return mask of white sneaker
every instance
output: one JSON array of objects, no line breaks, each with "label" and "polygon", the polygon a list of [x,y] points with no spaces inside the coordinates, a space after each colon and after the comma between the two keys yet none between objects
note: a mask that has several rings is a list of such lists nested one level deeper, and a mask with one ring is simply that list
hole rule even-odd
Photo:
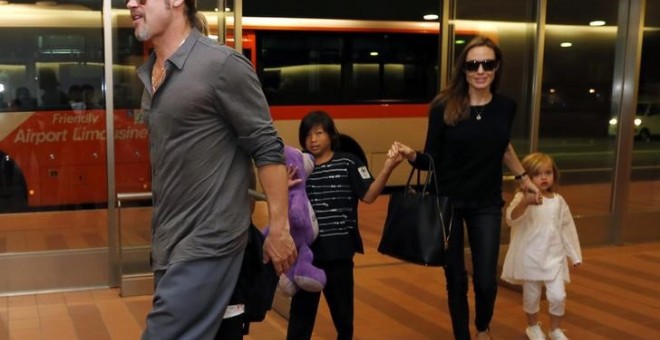
[{"label": "white sneaker", "polygon": [[560,328],[556,328],[556,329],[548,333],[549,336],[551,340],[569,340],[564,333]]},{"label": "white sneaker", "polygon": [[527,327],[525,332],[527,336],[530,340],[542,340],[546,339],[546,338],[540,326],[540,323],[535,324],[537,325]]}]

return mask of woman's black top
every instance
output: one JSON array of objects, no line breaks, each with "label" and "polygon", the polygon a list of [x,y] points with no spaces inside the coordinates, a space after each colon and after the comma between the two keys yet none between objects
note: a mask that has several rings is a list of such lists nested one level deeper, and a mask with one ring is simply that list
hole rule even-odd
[{"label": "woman's black top", "polygon": [[[510,141],[511,127],[516,109],[516,103],[508,97],[494,94],[492,100],[483,107],[472,107],[469,119],[459,121],[453,126],[449,126],[444,123],[444,104],[439,104],[430,109],[427,135],[424,152],[431,155],[435,163],[440,194],[450,196],[454,201],[477,206],[503,203],[501,190],[503,171],[502,167],[504,154]],[[428,169],[428,158],[418,153],[416,160],[412,164],[415,168]],[[477,119],[478,111],[481,118]]]}]

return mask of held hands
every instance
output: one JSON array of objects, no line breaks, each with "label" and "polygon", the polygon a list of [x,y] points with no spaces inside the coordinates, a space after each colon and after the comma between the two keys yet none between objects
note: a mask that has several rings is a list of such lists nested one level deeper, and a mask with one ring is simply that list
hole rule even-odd
[{"label": "held hands", "polygon": [[520,183],[520,187],[522,191],[525,195],[525,199],[529,204],[538,205],[542,204],[543,197],[541,192],[535,184],[534,184],[527,174],[521,179]]},{"label": "held hands", "polygon": [[541,203],[537,203],[538,198],[537,197],[538,194],[532,191],[528,190],[522,189],[523,190],[522,192],[524,196],[523,200],[525,205],[525,206],[532,205],[537,205],[542,203],[542,195],[541,198]]},{"label": "held hands", "polygon": [[409,161],[414,161],[416,158],[416,151],[409,147],[397,141],[395,141],[392,146],[392,147],[388,153],[388,157],[390,157],[390,153],[395,153],[399,154],[404,158]]},{"label": "held hands", "polygon": [[280,275],[288,271],[290,267],[294,262],[297,256],[297,252],[295,244],[291,235],[289,232],[289,226],[287,222],[286,228],[271,228],[264,242],[263,251],[264,258],[263,259],[264,263],[271,261],[277,274]]},{"label": "held hands", "polygon": [[392,144],[391,148],[388,150],[387,155],[387,160],[386,158],[384,167],[387,168],[392,169],[399,165],[403,160],[403,157],[399,152],[395,144]]}]

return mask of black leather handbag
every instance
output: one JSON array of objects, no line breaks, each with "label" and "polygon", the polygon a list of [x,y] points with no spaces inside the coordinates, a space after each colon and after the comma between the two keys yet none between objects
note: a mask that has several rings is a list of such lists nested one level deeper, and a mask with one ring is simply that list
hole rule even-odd
[{"label": "black leather handbag", "polygon": [[[429,159],[429,166],[424,183],[421,183],[421,170],[413,168],[410,173],[406,186],[402,192],[395,192],[391,194],[388,206],[387,216],[378,250],[381,253],[412,263],[429,266],[444,266],[444,256],[447,249],[451,228],[452,206],[448,197],[438,195],[436,175],[433,161],[429,155],[425,154]],[[411,180],[417,171],[417,185],[411,185]]]}]

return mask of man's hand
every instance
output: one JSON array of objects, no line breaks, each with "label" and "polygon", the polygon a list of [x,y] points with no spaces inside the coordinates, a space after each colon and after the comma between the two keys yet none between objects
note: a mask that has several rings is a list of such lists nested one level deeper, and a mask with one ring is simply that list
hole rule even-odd
[{"label": "man's hand", "polygon": [[269,232],[265,240],[263,248],[264,252],[264,263],[271,261],[277,274],[280,275],[287,272],[294,262],[297,256],[297,252],[295,244],[289,232],[289,227],[287,224],[286,228],[270,228]]}]

